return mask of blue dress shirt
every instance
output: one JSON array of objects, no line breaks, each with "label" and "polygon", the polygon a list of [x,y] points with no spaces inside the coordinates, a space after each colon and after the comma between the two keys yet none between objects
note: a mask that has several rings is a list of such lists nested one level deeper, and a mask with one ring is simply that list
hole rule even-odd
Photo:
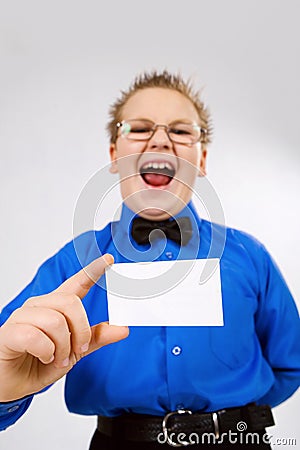
[{"label": "blue dress shirt", "polygon": [[[288,398],[298,388],[300,379],[300,332],[298,311],[290,292],[278,268],[262,244],[245,233],[208,222],[199,218],[191,202],[177,215],[190,217],[193,229],[193,237],[187,245],[181,248],[172,241],[156,240],[152,246],[136,244],[130,236],[131,221],[134,215],[124,204],[120,220],[109,224],[102,231],[91,231],[84,233],[69,243],[41,266],[33,280],[3,311],[0,317],[0,324],[4,323],[11,313],[30,297],[51,292],[65,280],[101,254],[111,253],[117,263],[144,261],[204,258],[221,256],[220,262],[224,326],[182,327],[130,327],[130,333],[127,339],[102,348],[79,361],[66,376],[65,399],[69,411],[80,414],[114,416],[124,413],[134,413],[162,415],[169,411],[185,408],[194,411],[212,411],[229,407],[239,406],[252,402],[274,406]],[[83,300],[91,325],[108,320],[105,277],[92,288]],[[18,401],[0,405],[0,430],[14,423],[24,412],[31,402],[30,396]],[[224,236],[226,240],[222,255],[218,255],[218,238],[221,244]],[[212,229],[217,245],[212,245]]]}]

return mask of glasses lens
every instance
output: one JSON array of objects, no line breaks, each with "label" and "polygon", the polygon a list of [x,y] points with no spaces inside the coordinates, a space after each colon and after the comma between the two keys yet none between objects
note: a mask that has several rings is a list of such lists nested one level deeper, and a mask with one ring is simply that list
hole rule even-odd
[{"label": "glasses lens", "polygon": [[130,121],[125,121],[122,123],[121,130],[121,135],[127,138],[127,139],[136,140],[147,140],[151,137],[153,130],[153,125],[154,125],[151,121],[139,120],[128,120]]},{"label": "glasses lens", "polygon": [[200,139],[201,131],[199,126],[195,124],[181,123],[176,123],[169,126],[169,136],[172,141],[176,143],[188,144],[192,144],[196,142]]}]

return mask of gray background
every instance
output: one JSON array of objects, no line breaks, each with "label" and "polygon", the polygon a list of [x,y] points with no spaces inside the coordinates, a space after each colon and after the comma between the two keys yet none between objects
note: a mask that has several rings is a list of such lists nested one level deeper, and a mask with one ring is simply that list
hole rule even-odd
[{"label": "gray background", "polygon": [[[137,72],[151,68],[179,70],[186,76],[192,75],[196,85],[203,88],[203,95],[211,110],[215,129],[214,141],[209,151],[208,175],[222,202],[227,224],[248,231],[264,242],[279,264],[295,297],[299,296],[300,284],[298,272],[299,238],[299,92],[300,66],[299,5],[298,1],[258,0],[195,1],[177,2],[173,0],[142,2],[131,0],[124,2],[72,1],[66,0],[47,2],[13,0],[8,3],[1,0],[0,25],[0,155],[1,266],[0,305],[4,304],[29,282],[40,263],[72,238],[72,218],[77,198],[84,185],[97,169],[108,163],[108,140],[104,131],[108,107],[121,88],[126,88]],[[70,415],[63,402],[63,383],[59,382],[48,392],[35,399],[31,408],[18,423],[0,435],[0,448],[31,450],[56,448],[70,450],[86,449],[95,425],[95,419]],[[280,438],[297,438],[300,449],[299,418],[300,397],[298,393],[274,411],[279,425],[270,432]],[[99,226],[111,217],[109,212],[100,214]]]}]

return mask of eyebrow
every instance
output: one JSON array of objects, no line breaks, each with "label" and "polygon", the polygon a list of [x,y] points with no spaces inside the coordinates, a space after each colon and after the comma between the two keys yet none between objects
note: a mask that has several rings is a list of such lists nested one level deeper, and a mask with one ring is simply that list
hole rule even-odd
[{"label": "eyebrow", "polygon": [[[201,126],[199,123],[188,119],[179,118],[181,119],[177,119],[173,120],[166,125],[168,125],[176,123],[196,124],[199,126]],[[123,119],[124,121],[129,120],[138,120],[150,122],[154,124],[156,124],[156,122],[151,119],[143,117],[137,117],[133,118]]]}]

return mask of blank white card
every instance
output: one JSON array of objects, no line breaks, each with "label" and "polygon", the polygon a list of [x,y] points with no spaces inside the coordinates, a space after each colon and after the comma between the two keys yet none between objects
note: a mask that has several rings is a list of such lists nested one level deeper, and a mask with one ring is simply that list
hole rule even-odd
[{"label": "blank white card", "polygon": [[[106,270],[106,275],[109,321],[113,325],[144,326],[223,326],[223,314],[220,271],[219,259],[199,259],[193,260],[160,261],[145,263],[127,263],[115,264]],[[207,273],[204,280],[203,273]]]}]

